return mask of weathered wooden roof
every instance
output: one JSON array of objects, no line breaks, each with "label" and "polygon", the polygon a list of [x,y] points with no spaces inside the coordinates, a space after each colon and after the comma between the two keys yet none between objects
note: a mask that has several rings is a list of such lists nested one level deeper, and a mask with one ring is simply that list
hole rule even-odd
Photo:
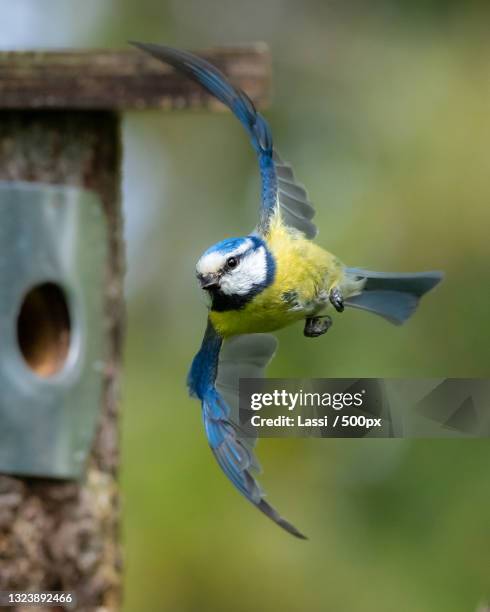
[{"label": "weathered wooden roof", "polygon": [[[120,110],[162,108],[200,108],[221,109],[221,105],[188,78],[162,63],[137,50],[129,48],[121,51],[94,50],[28,51],[0,52],[0,109],[107,109]],[[233,83],[245,90],[258,106],[264,106],[268,99],[270,84],[270,57],[267,45],[260,43],[250,45],[210,49],[196,52],[215,64],[227,74]]]}]

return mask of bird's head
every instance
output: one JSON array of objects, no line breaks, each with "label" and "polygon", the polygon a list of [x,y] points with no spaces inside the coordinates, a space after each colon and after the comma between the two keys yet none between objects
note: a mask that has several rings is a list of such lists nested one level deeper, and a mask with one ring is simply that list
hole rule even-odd
[{"label": "bird's head", "polygon": [[247,237],[225,239],[206,250],[200,258],[196,267],[196,274],[202,289],[210,293],[213,310],[231,310],[241,308],[254,297],[273,282],[275,271],[275,262],[273,256],[262,239],[257,236],[245,236]]}]

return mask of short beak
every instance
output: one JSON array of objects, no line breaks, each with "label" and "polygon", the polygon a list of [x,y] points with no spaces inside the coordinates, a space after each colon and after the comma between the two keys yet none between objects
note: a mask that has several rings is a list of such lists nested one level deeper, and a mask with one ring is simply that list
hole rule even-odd
[{"label": "short beak", "polygon": [[218,279],[217,275],[213,274],[207,275],[198,275],[198,279],[202,290],[209,290],[218,287]]}]

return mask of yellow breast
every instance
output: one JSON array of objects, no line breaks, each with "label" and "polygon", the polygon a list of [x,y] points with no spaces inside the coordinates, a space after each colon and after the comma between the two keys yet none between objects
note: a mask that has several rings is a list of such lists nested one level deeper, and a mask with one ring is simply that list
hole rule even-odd
[{"label": "yellow breast", "polygon": [[336,257],[304,237],[301,233],[294,231],[283,225],[278,216],[272,224],[266,242],[275,259],[276,265],[276,273],[273,283],[254,298],[242,309],[222,312],[210,311],[210,319],[218,333],[224,337],[240,334],[274,331],[317,312],[323,308],[321,300],[333,286],[339,283],[343,274],[343,267]]}]

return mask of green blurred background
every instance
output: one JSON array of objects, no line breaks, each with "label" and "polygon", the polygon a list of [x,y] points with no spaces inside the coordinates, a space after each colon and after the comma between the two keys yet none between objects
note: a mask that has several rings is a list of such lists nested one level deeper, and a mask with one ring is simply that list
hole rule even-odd
[{"label": "green blurred background", "polygon": [[[206,311],[194,279],[194,262],[206,247],[225,236],[240,235],[252,228],[257,215],[258,183],[255,158],[240,125],[230,115],[201,112],[128,113],[124,121],[124,193],[128,250],[128,325],[122,430],[123,535],[126,553],[125,611],[176,612],[281,611],[446,612],[472,611],[490,595],[489,450],[488,440],[262,440],[259,446],[263,484],[271,502],[311,538],[306,542],[294,540],[266,519],[233,490],[216,465],[204,438],[198,403],[186,396],[185,375],[204,328]],[[489,377],[490,296],[490,12],[488,2],[327,2],[320,0],[230,0],[86,0],[83,4],[65,0],[19,0],[3,7],[0,47],[122,47],[129,38],[191,48],[263,40],[270,46],[273,59],[273,100],[267,112],[281,156],[291,161],[317,208],[318,242],[350,264],[383,270],[407,271],[439,268],[446,271],[445,281],[404,328],[396,328],[362,312],[351,311],[339,318],[327,336],[315,341],[304,339],[300,325],[279,333],[281,348],[268,373],[275,376]]]}]

